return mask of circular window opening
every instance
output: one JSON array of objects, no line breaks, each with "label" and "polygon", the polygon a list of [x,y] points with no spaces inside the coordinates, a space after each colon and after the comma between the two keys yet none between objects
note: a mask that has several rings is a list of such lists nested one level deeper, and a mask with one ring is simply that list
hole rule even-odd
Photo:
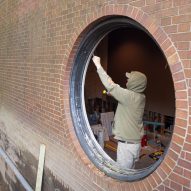
[{"label": "circular window opening", "polygon": [[[72,114],[72,118],[76,133],[80,143],[85,152],[93,163],[102,171],[109,176],[124,181],[133,181],[141,179],[147,176],[155,170],[163,160],[172,136],[175,111],[175,98],[172,78],[165,56],[157,43],[145,28],[135,21],[127,17],[115,16],[117,17],[108,17],[94,23],[85,33],[79,47],[75,58],[71,77],[70,90],[70,103]],[[139,159],[135,164],[135,169],[124,169],[119,166],[116,161],[116,156],[117,142],[112,134],[112,123],[117,105],[116,100],[104,93],[105,89],[99,78],[92,60],[93,53],[101,58],[102,65],[114,82],[125,88],[126,82],[125,72],[138,71],[144,73],[147,77],[147,87],[145,92],[146,98],[146,104],[143,118],[144,126],[144,135],[141,142],[142,146]]]}]

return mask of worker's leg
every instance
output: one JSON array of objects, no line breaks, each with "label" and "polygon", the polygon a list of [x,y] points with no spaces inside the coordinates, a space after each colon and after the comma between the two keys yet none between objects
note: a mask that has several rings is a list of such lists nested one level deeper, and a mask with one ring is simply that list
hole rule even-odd
[{"label": "worker's leg", "polygon": [[141,146],[140,144],[130,144],[118,142],[117,155],[117,162],[122,168],[126,168],[130,169],[134,168],[135,162],[139,158],[139,154]]}]

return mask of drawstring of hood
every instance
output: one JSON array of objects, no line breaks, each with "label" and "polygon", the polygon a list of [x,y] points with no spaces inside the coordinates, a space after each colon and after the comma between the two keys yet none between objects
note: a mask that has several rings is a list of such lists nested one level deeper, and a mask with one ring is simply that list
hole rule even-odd
[{"label": "drawstring of hood", "polygon": [[142,73],[137,71],[133,71],[130,73],[126,73],[126,77],[128,78],[128,81],[126,85],[127,89],[138,93],[142,93],[145,89],[147,84],[147,80],[146,76]]}]

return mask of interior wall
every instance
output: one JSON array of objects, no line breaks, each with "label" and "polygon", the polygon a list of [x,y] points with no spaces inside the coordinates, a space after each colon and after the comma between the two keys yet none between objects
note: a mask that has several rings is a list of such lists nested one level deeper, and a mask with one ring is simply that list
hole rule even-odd
[{"label": "interior wall", "polygon": [[[127,29],[122,29],[112,32],[101,41],[96,50],[94,54],[101,57],[101,62],[104,68],[116,83],[120,84],[124,89],[126,86],[126,81],[125,72],[129,72],[135,70],[143,72],[147,77],[148,82],[147,87],[145,92],[146,98],[146,104],[145,109],[149,111],[157,112],[163,114],[163,115],[174,116],[175,110],[175,99],[174,88],[170,71],[168,65],[164,56],[155,43],[148,35],[143,32],[136,29],[129,28]],[[100,80],[96,71],[97,70],[91,60],[86,73],[85,88],[85,99],[100,97],[99,98],[105,99],[105,96],[103,96],[102,91],[105,89]]]},{"label": "interior wall", "polygon": [[158,112],[165,115],[174,116],[175,108],[175,96],[173,84],[171,74],[167,64],[166,59],[154,43],[154,41],[148,37],[148,35],[143,32],[136,29],[128,28],[130,29],[123,29],[112,32],[109,35],[109,42],[108,71],[114,81],[119,84],[123,87],[126,87],[126,81],[125,72],[135,71],[139,71],[144,73],[147,77],[148,82],[147,87],[145,92],[146,96],[146,105],[145,109],[151,111]]}]

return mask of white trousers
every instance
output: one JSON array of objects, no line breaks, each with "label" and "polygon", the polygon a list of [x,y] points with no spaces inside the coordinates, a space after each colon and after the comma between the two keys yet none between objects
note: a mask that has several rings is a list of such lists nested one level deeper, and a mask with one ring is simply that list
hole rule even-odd
[{"label": "white trousers", "polygon": [[133,169],[135,165],[135,163],[138,159],[139,161],[139,157],[141,146],[141,144],[140,143],[134,144],[118,142],[117,153],[117,161],[118,165],[122,168],[129,169]]}]

